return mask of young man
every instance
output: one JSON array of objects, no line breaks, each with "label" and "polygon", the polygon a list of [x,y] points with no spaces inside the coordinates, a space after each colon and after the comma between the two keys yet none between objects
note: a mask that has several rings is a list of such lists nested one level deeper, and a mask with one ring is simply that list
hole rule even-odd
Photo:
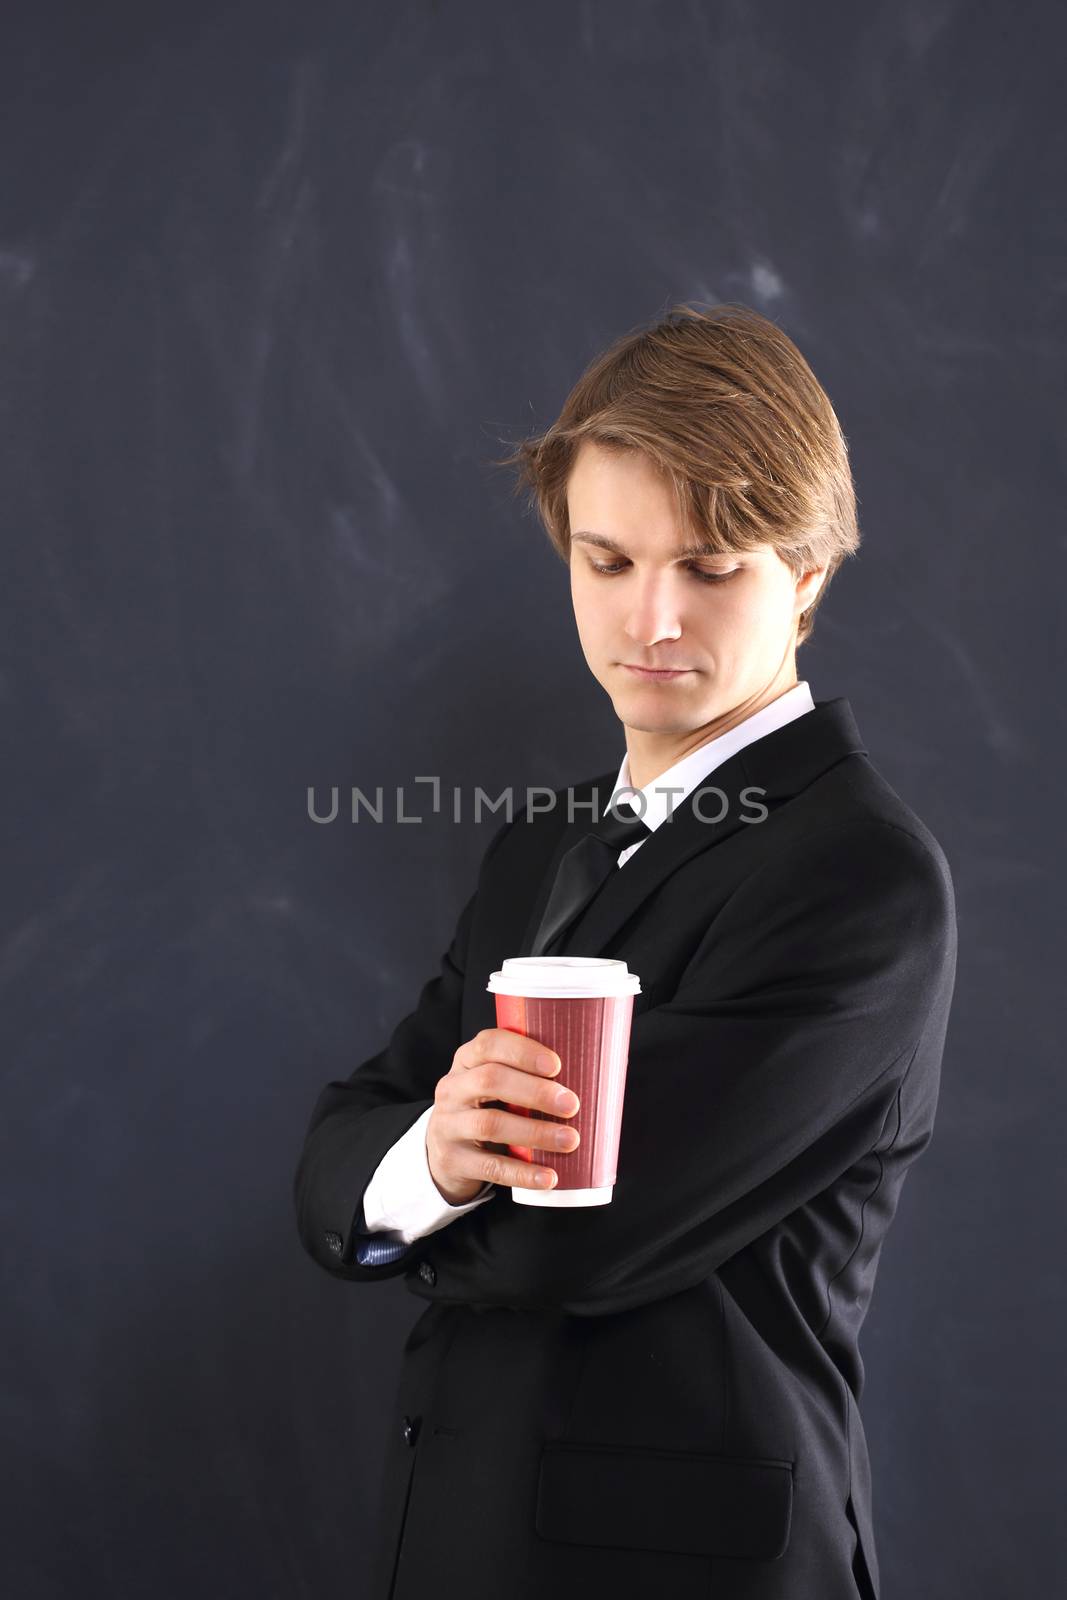
[{"label": "young man", "polygon": [[[857,1340],[906,1170],[930,1141],[957,956],[952,880],[940,845],[872,765],[846,699],[814,701],[795,664],[832,573],[859,544],[845,442],[829,401],[800,353],[775,325],[745,308],[683,309],[615,344],[580,380],[554,427],[516,453],[554,547],[567,563],[581,650],[624,728],[621,768],[554,794],[552,808],[525,807],[496,831],[439,972],[380,1053],[321,1091],[294,1179],[300,1239],[330,1274],[360,1284],[400,1274],[427,1306],[406,1341],[369,1600],[422,1600],[426,1596],[646,1600],[649,1594],[757,1600],[850,1600],[879,1594],[869,1466],[858,1403],[864,1375]],[[532,1184],[538,1169],[508,1147],[534,1144],[564,1163],[582,1114],[554,1103],[568,1064],[496,1025],[486,979],[505,957],[527,953],[620,957],[638,974],[616,1187],[611,1204],[580,1210],[516,1206],[506,1188]],[[567,855],[591,835],[604,871],[574,897]],[[544,1110],[545,1120],[519,1117],[505,1103]],[[616,831],[629,806],[645,826]]]}]

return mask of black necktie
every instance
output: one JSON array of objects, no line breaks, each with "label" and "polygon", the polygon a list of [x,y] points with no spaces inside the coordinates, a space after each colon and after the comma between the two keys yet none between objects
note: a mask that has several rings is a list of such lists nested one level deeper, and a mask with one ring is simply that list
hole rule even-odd
[{"label": "black necktie", "polygon": [[620,803],[618,814],[609,809],[601,821],[561,858],[545,910],[538,928],[530,955],[544,956],[595,895],[613,871],[618,869],[618,858],[621,850],[651,836],[652,831],[626,803]]}]

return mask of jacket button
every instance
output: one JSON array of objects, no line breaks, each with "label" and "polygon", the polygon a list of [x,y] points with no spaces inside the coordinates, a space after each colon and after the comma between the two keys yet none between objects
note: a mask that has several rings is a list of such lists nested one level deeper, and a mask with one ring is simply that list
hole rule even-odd
[{"label": "jacket button", "polygon": [[405,1414],[402,1420],[402,1435],[405,1441],[409,1446],[413,1446],[417,1437],[418,1427],[418,1419],[412,1420],[409,1416]]},{"label": "jacket button", "polygon": [[436,1283],[436,1273],[435,1269],[429,1261],[423,1260],[419,1265],[418,1270],[418,1274],[421,1279],[428,1284],[432,1285]]},{"label": "jacket button", "polygon": [[343,1254],[343,1238],[339,1233],[332,1231],[325,1232],[325,1241],[330,1251],[337,1255]]}]

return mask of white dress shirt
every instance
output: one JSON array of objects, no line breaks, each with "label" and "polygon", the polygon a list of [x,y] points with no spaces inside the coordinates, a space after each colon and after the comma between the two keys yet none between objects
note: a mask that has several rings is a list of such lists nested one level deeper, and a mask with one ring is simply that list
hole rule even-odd
[{"label": "white dress shirt", "polygon": [[[425,1143],[427,1126],[433,1110],[431,1105],[384,1155],[364,1192],[364,1233],[383,1233],[406,1244],[434,1232],[493,1196],[499,1186],[488,1182],[471,1201],[454,1207],[444,1199],[430,1175]],[[717,767],[740,749],[815,708],[807,681],[802,681],[728,731],[707,741],[659,776],[642,793],[646,802],[642,820],[652,832],[665,822],[675,807]],[[631,790],[628,753],[623,758],[612,794]],[[642,839],[620,852],[618,863],[620,869],[648,840]],[[619,804],[630,803],[628,793]]]}]

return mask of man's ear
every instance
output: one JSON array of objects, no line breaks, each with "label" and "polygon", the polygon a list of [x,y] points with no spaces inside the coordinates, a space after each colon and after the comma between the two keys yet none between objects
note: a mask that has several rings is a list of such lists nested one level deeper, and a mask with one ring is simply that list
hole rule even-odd
[{"label": "man's ear", "polygon": [[797,579],[796,586],[795,609],[798,614],[807,609],[816,598],[826,577],[827,565],[820,568],[811,570],[803,574]]}]

